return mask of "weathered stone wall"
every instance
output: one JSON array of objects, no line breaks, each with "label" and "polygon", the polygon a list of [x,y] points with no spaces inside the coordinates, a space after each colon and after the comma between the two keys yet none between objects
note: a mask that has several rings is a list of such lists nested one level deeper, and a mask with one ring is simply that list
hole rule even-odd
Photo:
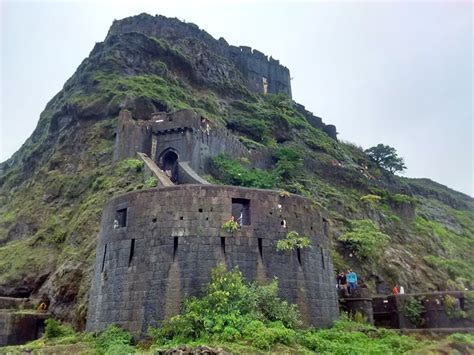
[{"label": "weathered stone wall", "polygon": [[114,159],[117,160],[135,157],[137,152],[145,153],[161,167],[160,160],[167,151],[171,150],[178,155],[179,161],[188,162],[190,167],[201,175],[209,173],[210,158],[223,153],[235,158],[246,157],[251,161],[253,167],[268,168],[272,162],[271,153],[265,150],[255,151],[250,151],[234,136],[227,129],[208,125],[196,111],[186,109],[177,111],[171,114],[161,113],[154,114],[150,121],[134,120],[130,112],[125,110],[120,113],[118,125],[114,155]]},{"label": "weathered stone wall", "polygon": [[[217,76],[219,81],[224,77],[230,78],[228,61],[239,71],[249,89],[258,93],[264,93],[264,78],[268,81],[267,93],[285,93],[291,97],[291,89],[290,74],[288,68],[280,65],[279,61],[265,55],[257,50],[244,46],[237,47],[229,45],[223,38],[217,40],[194,24],[182,22],[175,18],[169,18],[158,15],[154,17],[146,14],[141,15],[127,18],[114,22],[109,31],[107,38],[115,35],[133,32],[138,32],[152,37],[163,38],[173,44],[183,43],[182,49],[188,51],[189,56],[198,72],[206,73],[208,77]],[[208,53],[215,53],[228,60],[226,61],[204,57]]]},{"label": "weathered stone wall", "polygon": [[[304,321],[315,326],[327,326],[339,315],[326,223],[322,213],[307,199],[293,195],[283,198],[277,192],[224,186],[204,185],[185,185],[130,193],[112,199],[103,211],[95,268],[90,296],[87,330],[93,331],[99,330],[114,322],[138,335],[143,334],[149,326],[156,326],[160,321],[177,313],[181,303],[187,296],[200,294],[204,284],[210,281],[211,269],[223,261],[229,268],[238,266],[247,280],[270,280],[275,276],[279,278],[280,295],[290,302],[298,304]],[[245,225],[232,235],[220,227],[231,215],[233,198],[250,200],[250,225]],[[282,252],[276,251],[276,243],[292,230],[311,237],[312,248],[303,250]],[[124,228],[113,228],[116,211],[127,209],[127,222]],[[286,228],[282,224],[283,219],[286,223]]]},{"label": "weathered stone wall", "polygon": [[[403,329],[424,328],[465,328],[474,327],[474,319],[468,315],[473,313],[473,305],[474,291],[446,291],[444,292],[437,292],[413,294],[406,294],[394,296],[377,296],[373,298],[373,304],[374,324],[378,326]],[[422,305],[422,311],[419,324],[415,323],[406,316],[405,308],[408,302],[416,300]],[[454,307],[446,304],[446,298],[448,296],[455,300]]]},{"label": "weathered stone wall", "polygon": [[24,344],[25,343],[37,339],[43,334],[45,326],[44,323],[46,319],[50,317],[50,315],[45,313],[44,314],[36,313],[23,313],[0,309],[0,346]]},{"label": "weathered stone wall", "polygon": [[119,117],[116,132],[116,139],[113,159],[116,161],[129,158],[136,158],[136,153],[141,152],[148,155],[151,150],[152,136],[152,131],[150,125],[145,121],[138,121],[132,118],[132,113],[127,110],[121,110]]}]

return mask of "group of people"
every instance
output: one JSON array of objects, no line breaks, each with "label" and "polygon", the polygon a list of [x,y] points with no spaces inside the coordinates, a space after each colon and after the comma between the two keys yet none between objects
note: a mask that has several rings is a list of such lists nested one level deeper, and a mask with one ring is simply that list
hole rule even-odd
[{"label": "group of people", "polygon": [[402,286],[397,285],[399,284],[395,284],[394,288],[392,290],[393,295],[395,296],[399,294],[404,294],[405,292],[404,287]]},{"label": "group of people", "polygon": [[[361,287],[367,287],[367,286],[362,279],[358,278],[357,274],[351,269],[346,270],[348,271],[343,271],[339,272],[336,278],[337,284],[337,288],[341,293],[345,295],[349,294],[349,295],[353,294],[355,289],[358,287],[358,281],[362,284],[359,285]],[[396,283],[392,290],[393,295],[396,296],[399,294],[405,294],[404,287]]]},{"label": "group of people", "polygon": [[341,271],[337,276],[337,288],[346,294],[346,293],[350,294],[354,292],[354,291],[357,287],[357,282],[358,278],[356,273],[351,269],[349,269],[345,272],[346,271]]}]

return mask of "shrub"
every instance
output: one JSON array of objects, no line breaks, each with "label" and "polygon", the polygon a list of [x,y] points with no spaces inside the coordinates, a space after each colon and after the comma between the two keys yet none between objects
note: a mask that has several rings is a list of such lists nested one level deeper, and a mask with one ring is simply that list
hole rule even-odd
[{"label": "shrub", "polygon": [[445,295],[444,298],[443,303],[446,314],[449,318],[467,318],[467,313],[460,309],[460,307],[459,302],[457,298],[449,295]]},{"label": "shrub", "polygon": [[222,224],[221,228],[227,231],[228,232],[232,233],[238,230],[239,228],[239,224],[232,218]]},{"label": "shrub", "polygon": [[295,231],[291,231],[287,234],[285,239],[282,239],[277,242],[277,247],[276,247],[278,251],[283,251],[301,249],[308,248],[311,246],[311,242],[309,238],[306,236],[301,236]]},{"label": "shrub", "polygon": [[416,198],[409,196],[405,194],[394,194],[389,196],[390,200],[395,203],[400,204],[416,204],[417,202]]},{"label": "shrub", "polygon": [[[254,346],[262,349],[266,349],[276,342],[287,341],[295,334],[289,329],[300,325],[300,315],[295,305],[291,305],[277,297],[278,287],[276,280],[268,285],[246,284],[239,270],[226,271],[224,265],[219,265],[212,272],[211,282],[206,288],[205,295],[201,298],[190,298],[185,303],[183,313],[168,320],[159,328],[151,328],[149,333],[157,344],[164,344],[174,342],[187,342],[199,339],[212,339],[228,341],[233,341],[243,338],[255,342]],[[260,336],[254,336],[257,329]]]},{"label": "shrub", "polygon": [[120,166],[119,167],[120,171],[125,172],[131,171],[132,172],[141,172],[144,166],[144,162],[142,160],[136,159],[128,159],[120,162]]},{"label": "shrub", "polygon": [[99,334],[95,340],[95,346],[99,354],[108,354],[129,353],[133,353],[135,348],[131,347],[133,338],[131,334],[122,329],[115,325],[110,325],[106,330]]},{"label": "shrub", "polygon": [[240,162],[236,161],[225,155],[218,155],[212,159],[213,176],[224,183],[230,185],[250,187],[263,188],[271,188],[275,187],[275,177],[273,173],[262,169],[250,169],[242,165]]},{"label": "shrub", "polygon": [[350,222],[350,230],[346,232],[338,239],[341,241],[350,249],[353,254],[357,256],[360,260],[367,259],[370,261],[377,261],[383,253],[391,238],[387,235],[381,232],[375,224],[370,220],[354,220]]},{"label": "shrub", "polygon": [[367,204],[371,206],[374,206],[378,204],[381,200],[382,199],[381,196],[369,194],[368,195],[362,196],[360,199],[362,202]]},{"label": "shrub", "polygon": [[157,178],[152,176],[147,179],[146,178],[145,185],[146,187],[151,188],[156,187],[158,185],[158,181]]},{"label": "shrub", "polygon": [[301,326],[300,314],[296,305],[287,303],[286,301],[282,300],[278,297],[278,282],[274,279],[269,285],[260,285],[257,283],[252,283],[249,287],[249,298],[253,308],[254,308],[258,319],[265,319],[274,322],[281,322],[285,327],[293,329]]},{"label": "shrub", "polygon": [[402,311],[403,315],[409,319],[416,327],[420,326],[423,322],[422,313],[423,315],[424,309],[423,302],[423,298],[418,299],[414,297],[410,297],[412,298],[407,299],[402,309]]},{"label": "shrub", "polygon": [[58,338],[59,338],[72,335],[74,332],[70,326],[64,325],[62,324],[58,321],[52,318],[50,318],[45,321],[45,338],[49,339]]},{"label": "shrub", "polygon": [[276,150],[274,156],[277,160],[275,168],[276,173],[284,180],[287,181],[301,174],[303,167],[303,163],[302,154],[298,151],[292,148],[283,147]]}]

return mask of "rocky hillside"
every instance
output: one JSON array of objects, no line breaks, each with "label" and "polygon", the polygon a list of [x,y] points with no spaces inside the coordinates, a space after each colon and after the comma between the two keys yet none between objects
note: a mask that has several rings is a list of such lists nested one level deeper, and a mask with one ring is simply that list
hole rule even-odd
[{"label": "rocky hillside", "polygon": [[[215,182],[245,186],[280,189],[310,197],[329,211],[333,248],[333,259],[337,268],[353,267],[374,289],[398,281],[408,291],[447,289],[474,287],[474,265],[472,258],[474,247],[474,202],[472,198],[426,179],[410,179],[397,177],[380,168],[356,145],[336,141],[335,126],[324,124],[321,120],[290,99],[291,89],[285,85],[287,70],[277,69],[278,93],[256,94],[251,73],[242,69],[253,64],[232,55],[232,48],[222,39],[216,40],[196,26],[172,19],[141,15],[114,22],[104,42],[98,43],[57,95],[47,104],[32,135],[10,159],[0,165],[0,296],[41,298],[50,303],[50,308],[58,317],[72,322],[79,328],[84,327],[88,290],[101,211],[105,202],[116,193],[146,188],[140,161],[134,159],[113,163],[112,156],[117,116],[120,109],[128,108],[136,119],[148,119],[152,112],[192,108],[211,120],[213,125],[226,127],[250,149],[266,151],[271,164],[231,159],[223,155],[214,158],[212,175],[205,177]],[[278,63],[270,60],[270,68],[279,68]]]}]

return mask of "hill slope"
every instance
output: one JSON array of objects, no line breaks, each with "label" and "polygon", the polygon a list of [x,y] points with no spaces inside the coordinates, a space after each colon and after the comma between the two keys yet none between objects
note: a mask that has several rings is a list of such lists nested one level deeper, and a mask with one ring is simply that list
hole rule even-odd
[{"label": "hill slope", "polygon": [[333,240],[333,259],[337,268],[353,267],[373,288],[383,280],[389,285],[398,280],[408,292],[473,286],[474,264],[471,260],[474,247],[474,199],[429,180],[400,178],[381,169],[357,146],[336,141],[334,126],[327,125],[290,99],[291,89],[284,84],[286,71],[278,72],[280,94],[261,95],[254,92],[253,80],[243,68],[253,65],[231,56],[229,46],[223,39],[216,40],[196,26],[171,19],[144,14],[114,22],[104,42],[98,43],[57,95],[47,104],[32,135],[13,157],[0,165],[0,296],[29,296],[47,299],[56,315],[83,327],[86,314],[87,296],[101,210],[107,199],[120,192],[145,188],[141,163],[135,159],[112,163],[115,127],[119,109],[129,108],[136,119],[147,119],[152,112],[194,108],[211,120],[212,124],[227,127],[250,149],[263,150],[269,157],[269,163],[230,160],[226,155],[214,159],[211,179],[218,183],[281,189],[307,196],[328,209]]}]

